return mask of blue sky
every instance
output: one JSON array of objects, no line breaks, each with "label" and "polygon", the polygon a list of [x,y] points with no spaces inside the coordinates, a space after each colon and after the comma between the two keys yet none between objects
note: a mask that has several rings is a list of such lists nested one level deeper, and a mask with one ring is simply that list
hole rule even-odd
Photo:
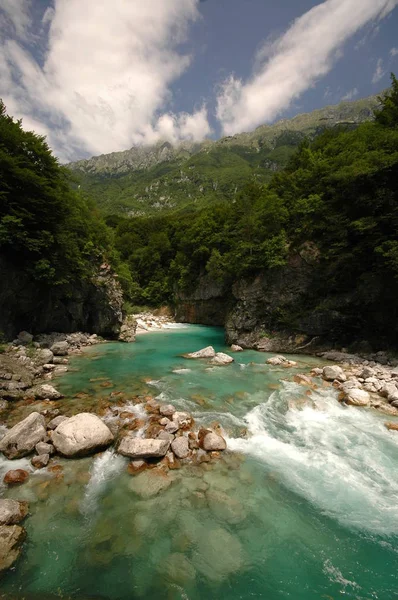
[{"label": "blue sky", "polygon": [[282,0],[100,0],[0,0],[0,94],[11,114],[23,118],[24,127],[45,135],[62,162],[128,148],[135,144],[151,144],[166,138],[175,143],[233,134],[346,99],[355,99],[377,93],[388,86],[390,71],[398,72],[398,0]]}]

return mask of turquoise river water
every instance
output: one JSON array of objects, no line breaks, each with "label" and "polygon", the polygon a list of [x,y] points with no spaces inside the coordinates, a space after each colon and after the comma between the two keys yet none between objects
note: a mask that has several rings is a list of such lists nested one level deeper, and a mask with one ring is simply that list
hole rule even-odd
[{"label": "turquoise river water", "polygon": [[[159,488],[155,468],[134,477],[127,472],[128,460],[109,450],[96,456],[77,460],[54,459],[55,469],[32,472],[28,482],[15,489],[0,488],[0,495],[30,501],[30,516],[26,519],[27,539],[21,559],[0,581],[0,599],[48,600],[57,598],[109,600],[211,600],[335,600],[342,598],[361,600],[390,600],[398,597],[398,433],[384,428],[385,417],[373,411],[339,405],[335,391],[321,383],[315,391],[292,382],[293,373],[307,372],[320,361],[310,357],[296,357],[298,368],[288,370],[266,365],[267,354],[248,351],[234,355],[235,364],[212,368],[206,360],[186,360],[180,355],[210,345],[225,351],[222,329],[189,326],[139,336],[135,344],[108,343],[90,349],[82,356],[72,358],[70,371],[55,383],[66,397],[57,404],[66,415],[89,410],[99,413],[111,427],[123,420],[122,412],[135,415],[138,424],[148,418],[136,395],[151,395],[192,413],[197,425],[222,425],[229,449],[219,461],[170,471]],[[31,469],[29,460],[10,461],[0,458],[0,482],[8,469],[21,467]],[[23,404],[14,406],[7,422],[11,424],[38,407]]]}]

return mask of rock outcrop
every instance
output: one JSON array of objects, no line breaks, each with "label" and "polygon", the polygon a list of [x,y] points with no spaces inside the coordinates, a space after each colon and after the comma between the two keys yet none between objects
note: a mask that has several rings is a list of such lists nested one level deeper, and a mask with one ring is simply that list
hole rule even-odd
[{"label": "rock outcrop", "polygon": [[0,525],[12,525],[17,524],[23,520],[28,514],[29,506],[26,501],[19,501],[11,499],[0,499]]},{"label": "rock outcrop", "polygon": [[25,529],[18,525],[0,525],[0,572],[5,571],[13,565],[19,557],[21,553],[21,546],[26,536]]}]

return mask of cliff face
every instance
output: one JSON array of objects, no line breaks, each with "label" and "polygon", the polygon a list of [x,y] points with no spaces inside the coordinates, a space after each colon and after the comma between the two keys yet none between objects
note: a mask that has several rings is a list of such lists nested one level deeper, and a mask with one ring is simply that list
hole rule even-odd
[{"label": "cliff face", "polygon": [[317,262],[316,249],[307,247],[290,256],[287,266],[260,273],[256,277],[236,281],[231,287],[225,288],[211,281],[207,276],[199,279],[197,289],[190,295],[179,295],[177,300],[176,317],[178,321],[225,326],[227,344],[237,343],[243,347],[273,352],[308,352],[330,347],[337,343],[344,343],[344,337],[346,321],[344,314],[335,308],[314,308],[312,292],[319,273],[319,266]]},{"label": "cliff face", "polygon": [[0,276],[2,284],[0,291],[0,330],[6,339],[12,339],[20,330],[26,330],[34,334],[51,331],[68,333],[80,330],[112,338],[117,337],[122,321],[122,293],[120,285],[108,266],[104,264],[90,281],[79,281],[72,285],[50,287],[38,284],[25,273],[3,259],[0,259]]}]

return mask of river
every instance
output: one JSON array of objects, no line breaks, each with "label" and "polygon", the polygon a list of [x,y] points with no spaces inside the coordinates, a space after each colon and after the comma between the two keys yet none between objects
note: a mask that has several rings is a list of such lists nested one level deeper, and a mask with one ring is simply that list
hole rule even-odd
[{"label": "river", "polygon": [[[225,351],[222,329],[187,325],[183,328],[138,336],[136,344],[109,343],[89,349],[83,356],[71,358],[71,370],[55,383],[66,396],[58,404],[65,415],[90,410],[99,413],[110,425],[121,411],[133,413],[139,420],[147,417],[136,395],[153,395],[193,414],[197,425],[221,424],[230,450],[217,462],[171,471],[166,483],[155,495],[151,471],[134,477],[127,472],[128,460],[109,450],[97,456],[71,461],[56,459],[60,470],[32,472],[29,481],[16,489],[0,488],[1,495],[30,501],[30,515],[25,522],[28,535],[22,558],[0,581],[0,598],[36,600],[59,598],[82,600],[184,599],[273,600],[335,600],[342,597],[358,600],[389,600],[398,597],[398,476],[398,434],[383,427],[385,418],[374,411],[339,405],[335,390],[320,383],[315,391],[293,382],[292,375],[320,364],[317,358],[300,356],[297,370],[265,365],[267,355],[250,350],[235,355],[233,365],[212,368],[206,361],[188,361],[180,355],[212,344],[217,351]],[[29,468],[29,460],[6,461],[3,457],[0,461],[0,479],[9,468]],[[14,423],[33,408],[16,406],[11,418]]]}]

